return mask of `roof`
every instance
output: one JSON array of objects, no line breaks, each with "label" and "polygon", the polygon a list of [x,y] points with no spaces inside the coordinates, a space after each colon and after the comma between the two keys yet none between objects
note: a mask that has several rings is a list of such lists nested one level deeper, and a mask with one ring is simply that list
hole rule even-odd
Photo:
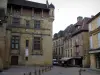
[{"label": "roof", "polygon": [[52,3],[48,6],[51,8],[55,8],[55,7]]},{"label": "roof", "polygon": [[[39,8],[45,9],[49,9],[46,4],[34,2],[23,0],[8,0],[8,4],[12,4],[17,5],[30,7]],[[53,7],[51,4],[50,7]]]},{"label": "roof", "polygon": [[64,31],[60,30],[59,32],[54,34],[53,40],[63,37],[64,37]]},{"label": "roof", "polygon": [[100,15],[100,12],[98,13],[87,22],[87,24],[94,20],[95,19]]},{"label": "roof", "polygon": [[[82,21],[78,22],[75,24],[74,23],[75,29],[73,33],[72,32],[72,36],[73,36],[81,32],[86,31],[88,32],[88,26],[87,22],[91,19],[87,17],[85,17]],[[76,26],[81,26],[79,28]]]},{"label": "roof", "polygon": [[69,39],[72,35],[73,32],[75,28],[73,25],[73,24],[69,25],[64,31],[64,36],[65,36],[64,40],[67,39]]}]

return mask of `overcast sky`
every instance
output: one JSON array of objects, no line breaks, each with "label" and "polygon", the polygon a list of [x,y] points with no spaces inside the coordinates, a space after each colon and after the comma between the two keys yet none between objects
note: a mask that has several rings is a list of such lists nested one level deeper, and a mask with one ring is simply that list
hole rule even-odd
[{"label": "overcast sky", "polygon": [[[100,13],[100,0],[48,0],[49,4],[52,3],[55,5],[55,19],[53,23],[53,34],[59,32],[60,30],[64,30],[68,25],[73,24],[77,22],[77,17],[80,16],[87,17],[91,17],[91,15],[96,15],[99,11]],[[46,3],[46,0],[31,0],[31,1],[43,3]]]}]

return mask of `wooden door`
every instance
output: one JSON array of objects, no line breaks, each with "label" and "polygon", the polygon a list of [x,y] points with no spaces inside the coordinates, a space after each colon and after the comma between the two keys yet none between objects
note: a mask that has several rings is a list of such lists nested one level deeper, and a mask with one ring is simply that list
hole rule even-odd
[{"label": "wooden door", "polygon": [[12,56],[11,59],[11,65],[18,65],[18,56]]}]

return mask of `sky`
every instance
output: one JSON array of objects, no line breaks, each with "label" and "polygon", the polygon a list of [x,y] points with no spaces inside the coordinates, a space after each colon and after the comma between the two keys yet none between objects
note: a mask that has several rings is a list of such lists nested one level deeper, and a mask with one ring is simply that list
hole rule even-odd
[{"label": "sky", "polygon": [[[55,15],[55,19],[53,23],[53,34],[56,33],[57,33],[61,30],[64,30],[68,25],[73,24],[77,22],[77,18],[78,16],[82,16],[83,18],[86,17],[91,17],[92,15],[96,15],[99,11],[100,13],[100,0],[48,0],[49,4],[51,3],[54,4],[55,8],[55,13],[54,11]],[[32,1],[42,3],[46,3],[46,0],[29,0]]]}]

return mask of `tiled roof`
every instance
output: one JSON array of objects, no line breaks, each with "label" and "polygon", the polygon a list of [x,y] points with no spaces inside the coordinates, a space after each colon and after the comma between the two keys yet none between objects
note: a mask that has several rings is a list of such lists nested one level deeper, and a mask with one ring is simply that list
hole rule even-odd
[{"label": "tiled roof", "polygon": [[73,32],[75,28],[73,25],[74,24],[69,25],[64,31],[64,36],[65,38],[63,39],[69,39],[72,35]]},{"label": "tiled roof", "polygon": [[55,7],[52,3],[48,6],[51,8],[55,8]]},{"label": "tiled roof", "polygon": [[64,37],[64,31],[61,30],[57,33],[55,33],[53,39],[57,39],[61,37]]},{"label": "tiled roof", "polygon": [[[30,7],[39,8],[45,9],[49,9],[46,4],[45,4],[34,2],[23,0],[8,0],[8,4],[12,4],[17,5]],[[48,5],[52,7],[55,5]]]},{"label": "tiled roof", "polygon": [[[87,22],[91,19],[87,17],[86,17],[79,23],[78,21],[75,25],[74,23],[75,28],[74,32],[72,34],[73,36],[83,31],[88,31],[88,26]],[[77,26],[80,26],[78,29]]]},{"label": "tiled roof", "polygon": [[100,12],[98,13],[87,22],[87,24],[94,20],[96,18],[100,15]]}]

